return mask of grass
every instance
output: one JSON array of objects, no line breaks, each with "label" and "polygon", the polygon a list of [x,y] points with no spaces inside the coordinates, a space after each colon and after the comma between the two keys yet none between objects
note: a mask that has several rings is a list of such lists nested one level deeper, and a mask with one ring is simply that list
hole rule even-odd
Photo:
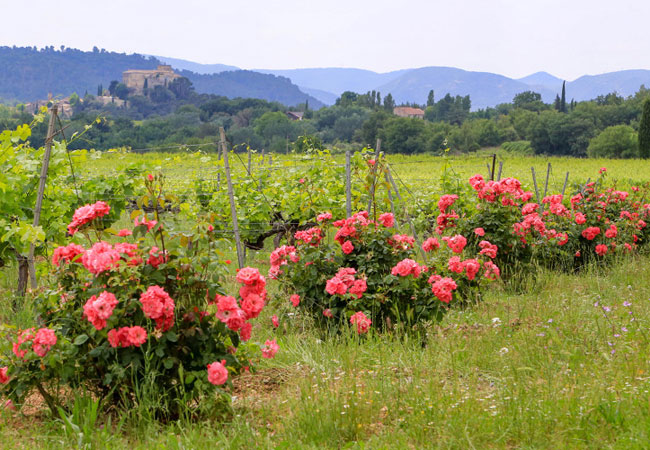
[{"label": "grass", "polygon": [[[282,349],[273,361],[265,361],[256,374],[239,377],[233,388],[232,416],[224,422],[184,422],[161,424],[131,416],[121,424],[119,418],[112,418],[113,433],[104,429],[106,418],[99,418],[98,426],[88,427],[88,418],[80,413],[66,421],[33,409],[25,415],[5,416],[0,423],[0,437],[5,448],[69,448],[81,443],[89,448],[291,448],[648,448],[650,444],[650,344],[648,336],[650,285],[650,257],[646,255],[620,260],[612,269],[592,267],[577,276],[544,272],[526,292],[518,295],[498,288],[490,291],[482,305],[449,313],[440,324],[429,327],[426,336],[371,335],[360,339],[354,335],[344,335],[332,340],[323,340],[284,304],[270,304],[254,334],[262,339],[275,333]],[[281,328],[271,329],[269,315],[280,315]],[[87,406],[92,412],[92,402],[81,399]]]}]

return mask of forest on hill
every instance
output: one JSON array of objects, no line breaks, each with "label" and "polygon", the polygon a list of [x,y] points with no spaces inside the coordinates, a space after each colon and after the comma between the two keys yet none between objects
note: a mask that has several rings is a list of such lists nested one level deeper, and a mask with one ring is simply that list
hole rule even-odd
[{"label": "forest on hill", "polygon": [[[51,46],[40,49],[33,47],[15,47],[2,46],[0,50],[0,100],[7,102],[30,102],[48,98],[49,93],[54,97],[65,97],[76,94],[82,98],[87,93],[93,94],[99,85],[107,86],[113,80],[122,80],[122,72],[131,69],[154,69],[161,63],[158,59],[137,54],[128,55],[95,48],[88,52],[62,46],[58,50]],[[277,101],[289,106],[310,101],[314,107],[320,106],[320,102],[302,91],[287,78],[241,70],[215,74],[200,74],[183,70],[181,74],[191,80],[199,92],[224,96],[229,98],[242,97],[259,98],[271,101]]]}]

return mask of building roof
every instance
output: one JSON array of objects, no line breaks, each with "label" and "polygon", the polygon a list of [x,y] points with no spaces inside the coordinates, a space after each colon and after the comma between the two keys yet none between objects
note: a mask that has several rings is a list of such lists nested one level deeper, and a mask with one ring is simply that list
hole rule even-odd
[{"label": "building roof", "polygon": [[423,110],[419,108],[407,107],[395,107],[393,111],[394,114],[399,115],[424,115],[424,111]]}]

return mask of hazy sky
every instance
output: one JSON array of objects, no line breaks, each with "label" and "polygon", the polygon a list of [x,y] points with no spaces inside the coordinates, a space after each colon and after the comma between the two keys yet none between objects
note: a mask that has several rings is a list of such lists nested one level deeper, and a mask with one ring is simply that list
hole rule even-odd
[{"label": "hazy sky", "polygon": [[0,0],[3,21],[0,30],[0,45],[34,46],[61,45],[89,50],[94,46],[120,52],[153,54],[207,63],[224,63],[244,68],[357,67],[378,71],[427,66],[453,66],[468,70],[487,71],[518,78],[543,69],[569,81],[583,74],[592,74],[624,69],[650,69],[650,1],[646,0],[373,0],[280,1],[274,0],[214,0],[98,1],[88,0],[33,1]]}]

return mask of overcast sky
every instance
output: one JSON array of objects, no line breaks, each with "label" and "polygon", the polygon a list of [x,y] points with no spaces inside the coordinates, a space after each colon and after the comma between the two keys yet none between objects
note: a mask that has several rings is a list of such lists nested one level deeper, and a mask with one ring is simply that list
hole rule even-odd
[{"label": "overcast sky", "polygon": [[405,68],[429,66],[451,66],[469,70],[496,72],[513,78],[544,70],[569,81],[583,74],[593,74],[625,69],[650,69],[650,0],[344,0],[308,1],[246,0],[224,1],[216,0],[96,1],[90,0],[30,1],[0,0],[3,21],[0,30],[0,45],[32,46],[61,45],[89,50],[94,46],[112,51],[151,54],[185,59],[202,63],[221,63],[247,68],[357,67],[382,72]]}]

